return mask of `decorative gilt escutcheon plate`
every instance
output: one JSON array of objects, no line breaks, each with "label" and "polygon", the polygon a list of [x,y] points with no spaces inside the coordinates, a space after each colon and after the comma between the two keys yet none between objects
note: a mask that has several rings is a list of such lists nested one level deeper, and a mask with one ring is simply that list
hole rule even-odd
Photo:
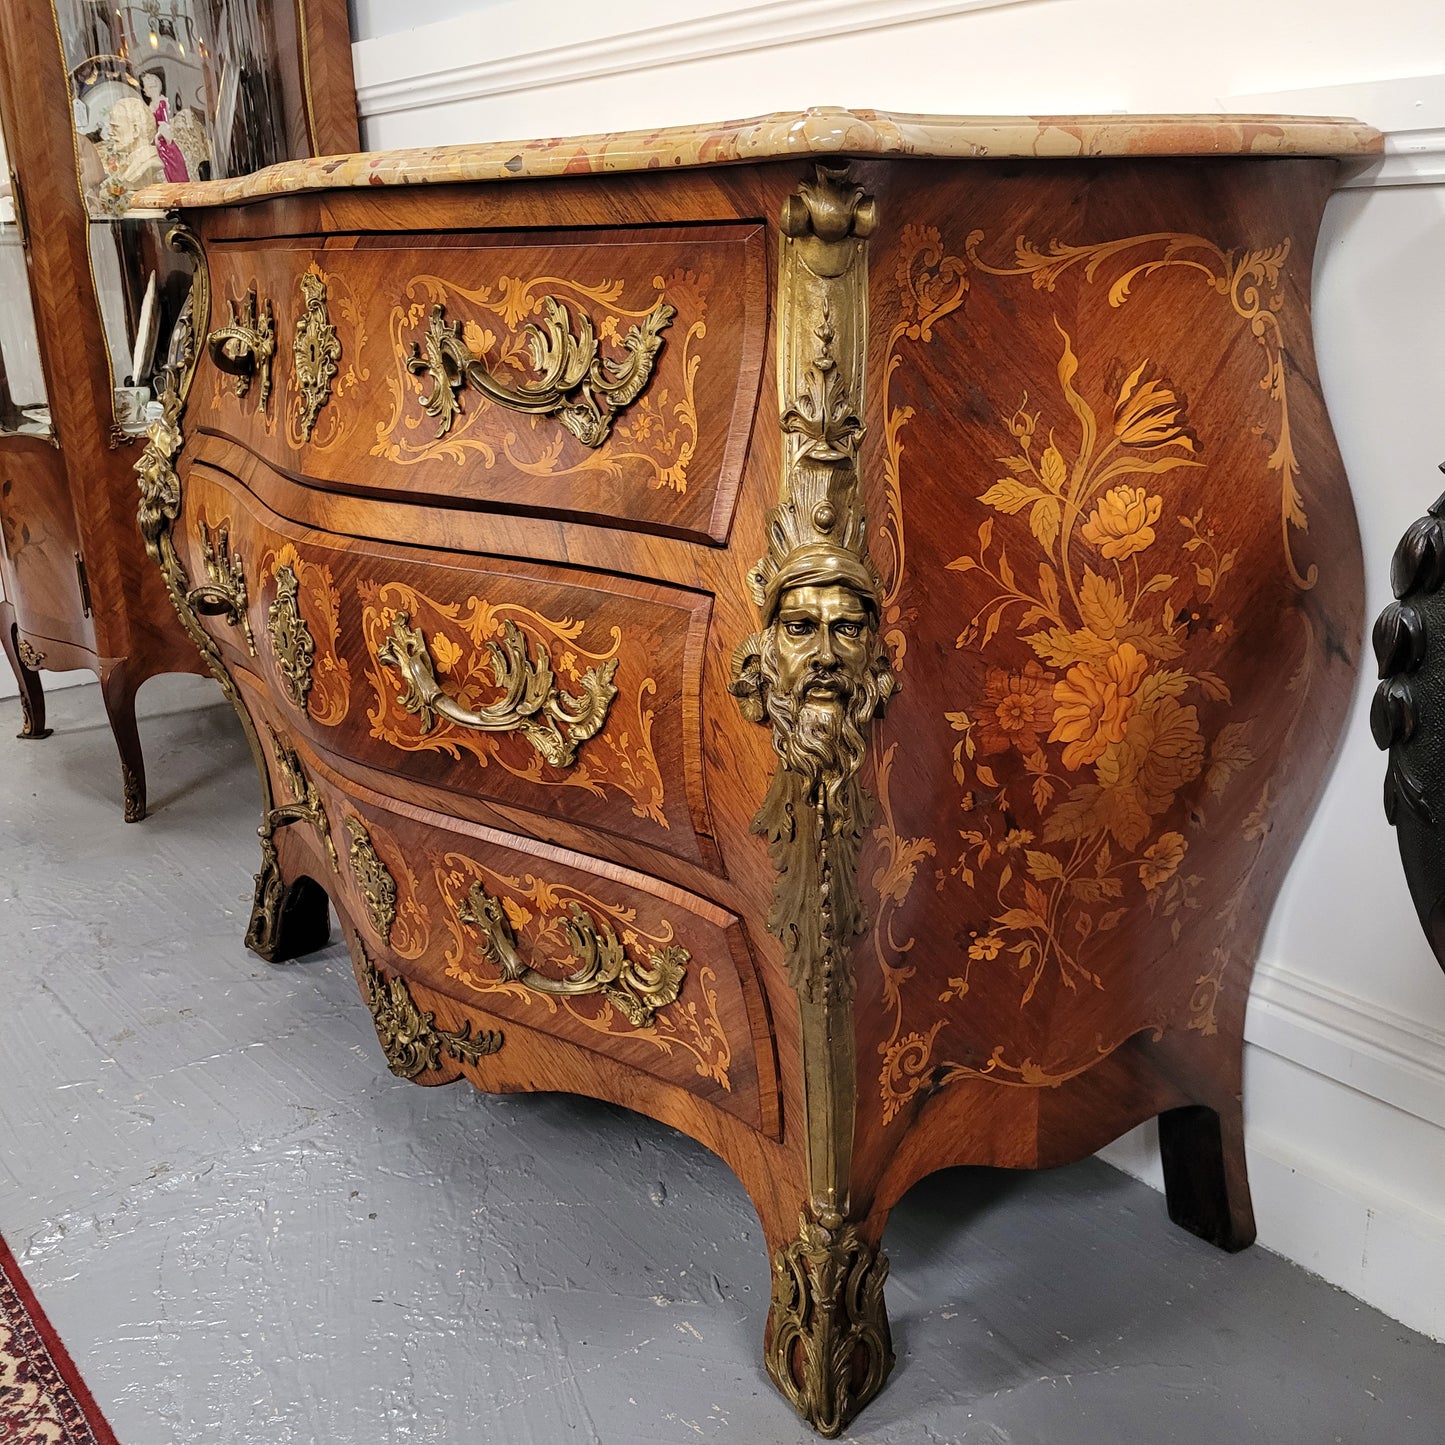
[{"label": "decorative gilt escutcheon plate", "polygon": [[305,711],[312,683],[312,666],[316,652],[314,639],[299,609],[299,583],[294,568],[283,563],[274,570],[277,592],[268,610],[267,632],[287,697],[298,710]]},{"label": "decorative gilt escutcheon plate", "polygon": [[397,910],[397,888],[393,876],[379,856],[366,826],[358,816],[350,815],[344,819],[349,837],[348,860],[374,929],[383,941],[389,941]]},{"label": "decorative gilt escutcheon plate", "polygon": [[298,390],[297,404],[302,440],[310,440],[319,414],[330,398],[332,381],[336,375],[341,356],[341,346],[334,327],[330,322],[326,307],[327,287],[325,278],[316,271],[309,268],[298,277],[305,307],[296,325],[293,347]]}]

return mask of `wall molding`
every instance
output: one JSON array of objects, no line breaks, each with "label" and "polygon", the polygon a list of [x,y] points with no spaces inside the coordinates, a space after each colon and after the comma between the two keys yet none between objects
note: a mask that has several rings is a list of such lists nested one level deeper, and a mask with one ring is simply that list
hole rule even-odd
[{"label": "wall molding", "polygon": [[1340,181],[1337,189],[1346,190],[1445,184],[1445,75],[1426,75],[1293,90],[1226,97],[1222,103],[1231,111],[1277,111],[1301,114],[1334,114],[1355,116],[1377,127],[1386,136],[1382,158],[1349,168]]},{"label": "wall molding", "polygon": [[[507,23],[510,5],[404,32],[364,40],[352,45],[358,107],[362,119],[636,72],[681,63],[805,43],[1030,2],[1026,0],[772,0],[736,9],[716,0],[693,0],[694,15],[614,31],[620,13],[608,7],[579,9],[576,25],[548,20],[547,31],[572,34],[566,43],[538,48],[525,48],[538,27]],[[478,33],[484,33],[491,53],[486,60],[450,67],[436,65],[438,56],[476,53]],[[686,4],[673,2],[633,7],[633,11],[674,17]],[[596,33],[578,36],[590,16]],[[509,37],[524,43],[509,50]]]},{"label": "wall molding", "polygon": [[1389,1008],[1382,1007],[1309,978],[1279,962],[1261,960],[1256,970],[1245,1027],[1246,1042],[1440,1128],[1445,1128],[1445,1034]]},{"label": "wall molding", "polygon": [[1445,126],[1434,128],[1399,132],[1386,135],[1384,157],[1342,180],[1338,188],[1344,190],[1405,186],[1445,184]]}]

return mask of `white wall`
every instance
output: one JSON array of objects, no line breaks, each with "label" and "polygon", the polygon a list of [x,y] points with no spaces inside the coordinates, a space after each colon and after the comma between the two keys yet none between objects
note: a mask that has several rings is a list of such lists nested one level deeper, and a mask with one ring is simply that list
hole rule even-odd
[{"label": "white wall", "polygon": [[[1443,486],[1434,466],[1445,454],[1445,15],[1441,0],[1387,0],[1363,10],[1356,0],[941,0],[787,0],[729,7],[718,0],[641,0],[629,5],[516,0],[398,34],[396,0],[355,0],[359,21],[354,57],[366,144],[378,147],[553,135],[718,119],[821,104],[949,113],[1275,109],[1356,114],[1390,132],[1391,157],[1357,176],[1331,201],[1318,258],[1315,317],[1323,380],[1362,520],[1371,616],[1388,600],[1386,569],[1396,538]],[[1350,728],[1317,818],[1291,873],[1265,942],[1247,1028],[1247,1108],[1251,1167],[1262,1241],[1418,1328],[1445,1334],[1445,983],[1417,928],[1379,800],[1383,768],[1365,723],[1373,672],[1365,666]],[[1157,1158],[1147,1129],[1105,1152],[1123,1167],[1157,1179]]]}]

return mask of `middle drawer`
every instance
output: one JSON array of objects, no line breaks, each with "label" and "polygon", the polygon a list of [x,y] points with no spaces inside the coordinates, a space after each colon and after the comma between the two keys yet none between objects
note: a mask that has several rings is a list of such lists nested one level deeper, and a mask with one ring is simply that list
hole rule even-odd
[{"label": "middle drawer", "polygon": [[432,787],[522,808],[623,836],[717,870],[703,788],[697,699],[711,611],[709,595],[571,568],[431,552],[308,531],[280,518],[234,480],[197,463],[188,477],[185,518],[176,540],[193,579],[208,578],[242,590],[236,622],[203,618],[211,634],[267,679],[280,707],[325,752]]}]

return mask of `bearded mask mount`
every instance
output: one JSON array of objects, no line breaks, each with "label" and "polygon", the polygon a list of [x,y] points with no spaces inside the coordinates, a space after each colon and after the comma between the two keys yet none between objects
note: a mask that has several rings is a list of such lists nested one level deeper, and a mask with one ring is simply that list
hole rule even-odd
[{"label": "bearded mask mount", "polygon": [[791,985],[810,1003],[850,999],[854,991],[847,946],[866,925],[855,873],[869,803],[856,782],[872,729],[896,686],[879,635],[881,581],[869,556],[858,463],[867,328],[865,241],[874,224],[873,204],[840,170],[820,165],[815,182],[803,185],[781,218],[787,244],[780,282],[780,313],[812,322],[783,329],[779,340],[780,424],[783,435],[783,486],[768,520],[768,549],[749,577],[763,626],[734,653],[731,689],[745,718],[770,726],[778,767],[752,828],[766,838],[778,877],[769,927],[784,942]]}]

